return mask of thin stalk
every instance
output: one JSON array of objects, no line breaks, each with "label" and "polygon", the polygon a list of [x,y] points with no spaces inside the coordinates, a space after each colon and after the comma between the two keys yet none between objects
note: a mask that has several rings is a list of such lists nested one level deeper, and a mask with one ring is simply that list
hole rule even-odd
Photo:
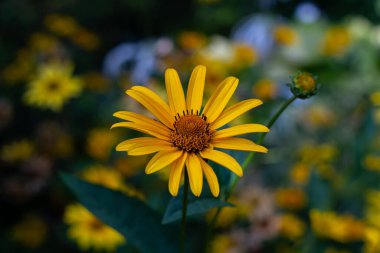
[{"label": "thin stalk", "polygon": [[[269,128],[276,122],[279,117],[290,104],[295,101],[297,97],[293,96],[285,102],[282,106],[271,119],[266,126]],[[206,248],[208,245],[208,243],[211,238],[211,235],[213,231],[215,225],[220,215],[221,211],[223,207],[219,207],[212,218],[210,222],[210,223],[206,237]],[[226,202],[230,197],[234,190],[236,186],[238,181],[238,177],[235,176],[229,188],[226,192],[224,198]],[[255,156],[255,152],[251,152],[247,158],[243,161],[242,168],[244,172],[249,164]],[[264,139],[267,134],[267,132],[265,132],[260,135],[258,140],[257,143],[259,146],[263,141]]]},{"label": "thin stalk", "polygon": [[187,207],[188,199],[189,181],[188,174],[186,169],[185,168],[184,178],[185,176],[184,183],[183,199],[182,210],[182,217],[180,233],[180,253],[184,253],[185,251],[186,230],[186,225]]}]

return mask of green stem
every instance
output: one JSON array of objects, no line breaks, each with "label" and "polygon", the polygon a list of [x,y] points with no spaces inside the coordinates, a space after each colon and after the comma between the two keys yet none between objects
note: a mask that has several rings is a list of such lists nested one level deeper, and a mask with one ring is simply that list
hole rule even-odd
[{"label": "green stem", "polygon": [[180,253],[184,253],[185,252],[185,248],[186,230],[186,224],[187,208],[188,196],[189,184],[189,180],[187,170],[185,170],[184,177],[185,177],[184,182],[183,200],[182,211],[182,218],[180,234]]},{"label": "green stem", "polygon": [[[290,104],[295,101],[297,97],[293,96],[285,102],[282,106],[271,119],[269,122],[266,126],[269,128],[276,122],[279,117]],[[221,211],[223,207],[219,207],[212,218],[210,222],[210,223],[206,237],[206,248],[208,244],[208,243],[211,238],[211,234],[218,219],[220,215]],[[226,192],[224,198],[226,202],[230,197],[236,186],[238,181],[238,177],[235,176],[229,188]],[[246,171],[246,169],[248,165],[252,160],[254,158],[255,152],[251,152],[247,158],[245,160],[242,165],[243,172],[245,169]],[[264,139],[267,134],[267,132],[263,132],[260,136],[257,142],[258,146],[262,143]]]}]

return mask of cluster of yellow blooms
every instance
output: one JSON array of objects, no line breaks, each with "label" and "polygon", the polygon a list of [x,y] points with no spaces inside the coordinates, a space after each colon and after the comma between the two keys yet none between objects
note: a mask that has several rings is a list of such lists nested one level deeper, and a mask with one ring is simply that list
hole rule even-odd
[{"label": "cluster of yellow blooms", "polygon": [[[105,250],[111,252],[115,250],[119,246],[125,243],[125,239],[122,235],[112,228],[104,224],[91,213],[83,206],[78,203],[67,205],[64,216],[65,223],[69,226],[68,231],[68,236],[77,242],[79,247],[83,250],[86,251],[92,248],[98,250]],[[86,169],[81,173],[81,177],[87,181],[92,183],[101,185],[114,190],[118,190],[130,196],[134,196],[141,199],[144,199],[143,194],[131,186],[125,184],[122,175],[114,169],[102,166],[94,166]]]},{"label": "cluster of yellow blooms", "polygon": [[15,162],[24,161],[31,157],[34,151],[34,146],[32,142],[28,140],[23,140],[19,141],[16,141],[2,147],[0,151],[0,159],[1,159],[8,162]]},{"label": "cluster of yellow blooms", "polygon": [[311,225],[313,230],[315,234],[321,237],[327,238],[343,243],[358,241],[362,241],[364,239],[366,230],[366,225],[362,222],[350,215],[339,215],[334,212],[330,211],[311,210],[310,213]]}]

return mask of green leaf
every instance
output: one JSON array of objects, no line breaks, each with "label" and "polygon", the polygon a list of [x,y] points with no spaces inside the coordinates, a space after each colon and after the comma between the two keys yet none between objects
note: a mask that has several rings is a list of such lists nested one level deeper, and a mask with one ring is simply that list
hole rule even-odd
[{"label": "green leaf", "polygon": [[71,175],[62,173],[61,176],[65,183],[83,205],[103,222],[115,229],[125,236],[128,241],[142,253],[174,253],[178,251],[178,245],[177,247],[178,238],[168,226],[162,226],[160,223],[160,214],[153,210],[140,200],[127,196],[120,192],[111,190],[98,185],[91,184],[76,177]]},{"label": "green leaf", "polygon": [[[234,206],[228,202],[224,202],[218,199],[206,197],[207,198],[198,198],[189,193],[188,200],[187,212],[187,216],[191,216],[204,213],[213,208],[217,207]],[[182,215],[182,198],[183,194],[182,192],[176,197],[171,198],[171,199],[165,212],[162,222],[162,224],[167,224],[181,219]]]}]

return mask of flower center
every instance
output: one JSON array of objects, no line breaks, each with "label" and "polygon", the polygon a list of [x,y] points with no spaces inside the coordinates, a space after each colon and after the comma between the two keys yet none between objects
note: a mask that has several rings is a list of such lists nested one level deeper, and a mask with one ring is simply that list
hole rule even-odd
[{"label": "flower center", "polygon": [[95,218],[89,222],[89,226],[91,229],[91,230],[95,231],[102,230],[104,227],[103,223],[102,223],[97,219]]},{"label": "flower center", "polygon": [[51,82],[47,85],[47,89],[50,91],[54,92],[54,91],[58,90],[59,86],[60,86],[58,82],[53,81]]},{"label": "flower center", "polygon": [[174,146],[178,148],[187,152],[197,153],[208,147],[212,137],[213,131],[209,129],[209,125],[206,121],[207,118],[203,115],[201,116],[197,114],[186,114],[184,112],[182,116],[178,114],[175,118],[176,120],[174,124],[174,130],[171,130],[170,135],[170,139]]}]

